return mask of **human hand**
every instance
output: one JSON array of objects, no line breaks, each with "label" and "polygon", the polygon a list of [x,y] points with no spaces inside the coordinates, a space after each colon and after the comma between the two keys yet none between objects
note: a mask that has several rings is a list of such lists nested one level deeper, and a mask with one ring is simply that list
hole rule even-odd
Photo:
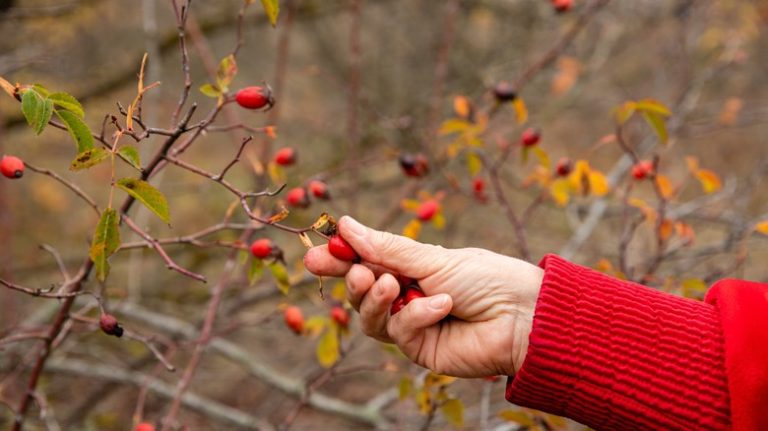
[{"label": "human hand", "polygon": [[[527,350],[533,315],[544,271],[530,263],[477,248],[451,249],[420,243],[404,237],[371,229],[346,216],[338,222],[339,233],[361,257],[362,264],[353,264],[336,259],[329,253],[326,245],[314,247],[305,254],[304,263],[308,270],[320,276],[345,276],[348,298],[354,308],[360,312],[363,333],[385,342],[393,342],[413,361],[438,373],[462,377],[478,377],[494,375],[513,375],[521,366]],[[401,291],[395,275],[402,275],[415,279],[427,297],[413,300],[397,314],[389,315],[390,306]]]}]

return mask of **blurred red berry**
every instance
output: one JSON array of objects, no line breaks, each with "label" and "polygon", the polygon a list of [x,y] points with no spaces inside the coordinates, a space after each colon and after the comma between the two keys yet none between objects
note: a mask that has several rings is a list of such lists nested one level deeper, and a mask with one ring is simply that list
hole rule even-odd
[{"label": "blurred red berry", "polygon": [[308,187],[313,196],[319,199],[323,199],[325,200],[330,199],[330,193],[328,192],[328,188],[326,183],[322,181],[318,180],[313,180],[309,182]]},{"label": "blurred red berry", "polygon": [[359,259],[358,255],[348,242],[338,235],[333,235],[330,239],[328,243],[328,249],[331,255],[335,257],[340,260],[351,262],[355,261]]},{"label": "blurred red berry", "polygon": [[305,208],[309,206],[310,202],[305,189],[301,187],[297,187],[288,191],[286,197],[286,201],[288,205],[294,207]]},{"label": "blurred red berry", "polygon": [[393,302],[390,309],[390,315],[393,315],[398,313],[406,305],[406,301],[404,296],[398,296]]},{"label": "blurred red berry", "polygon": [[502,81],[497,84],[493,89],[493,94],[496,99],[498,103],[510,102],[516,99],[517,95],[514,89],[508,82]]},{"label": "blurred red berry", "polygon": [[153,424],[146,422],[142,422],[138,424],[137,424],[133,431],[155,431],[155,427]]},{"label": "blurred red berry", "polygon": [[274,247],[272,240],[268,238],[262,238],[253,242],[250,247],[250,251],[253,256],[260,259],[263,259],[272,255]]},{"label": "blurred red berry", "polygon": [[297,157],[296,151],[292,148],[286,147],[282,148],[275,153],[274,161],[279,165],[284,166],[289,166],[295,164]]},{"label": "blurred red berry", "polygon": [[557,161],[555,170],[557,175],[563,177],[568,175],[572,172],[573,166],[572,161],[568,158],[564,157]]},{"label": "blurred red berry", "polygon": [[653,172],[653,162],[649,160],[644,160],[638,162],[632,167],[631,172],[632,175],[635,179],[640,180],[644,179],[648,176]]},{"label": "blurred red berry", "polygon": [[304,326],[304,319],[302,310],[297,306],[292,305],[287,307],[284,311],[284,319],[285,323],[293,332],[297,334],[301,334],[303,330]]},{"label": "blurred red berry", "polygon": [[556,12],[561,13],[568,12],[566,11],[570,10],[573,4],[573,0],[552,0],[552,4]]},{"label": "blurred red berry", "polygon": [[108,335],[112,335],[120,338],[123,334],[123,328],[119,324],[115,316],[105,313],[100,316],[99,325],[102,331]]},{"label": "blurred red berry", "polygon": [[347,310],[340,306],[334,306],[331,310],[330,314],[330,318],[342,327],[347,327],[350,320],[350,316]]},{"label": "blurred red berry", "polygon": [[2,175],[8,178],[15,179],[21,178],[23,175],[25,167],[22,160],[14,156],[3,156],[2,160],[0,160],[0,172],[2,172]]},{"label": "blurred red berry", "polygon": [[528,128],[522,133],[521,138],[521,142],[523,146],[527,147],[531,147],[536,145],[540,140],[540,134],[538,130],[533,128]]},{"label": "blurred red berry", "polygon": [[258,86],[250,86],[252,87],[247,87],[240,90],[236,93],[236,102],[242,107],[248,109],[260,109],[266,106],[270,107],[275,103],[270,90],[271,89]]},{"label": "blurred red berry", "polygon": [[405,303],[407,304],[411,302],[413,300],[418,298],[422,298],[426,296],[420,289],[410,288],[406,291],[405,298]]},{"label": "blurred red berry", "polygon": [[417,209],[417,218],[422,221],[428,221],[432,219],[438,211],[439,205],[437,201],[433,199],[431,199],[421,203]]}]

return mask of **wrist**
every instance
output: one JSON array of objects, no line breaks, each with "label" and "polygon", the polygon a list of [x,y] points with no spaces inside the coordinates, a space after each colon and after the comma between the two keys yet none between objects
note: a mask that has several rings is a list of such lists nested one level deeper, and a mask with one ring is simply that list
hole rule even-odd
[{"label": "wrist", "polygon": [[542,268],[524,261],[516,260],[516,267],[513,271],[514,276],[510,287],[520,294],[514,314],[514,321],[512,329],[513,343],[511,362],[508,375],[515,375],[522,366],[528,351],[529,339],[532,329],[536,305],[541,288],[544,272]]}]

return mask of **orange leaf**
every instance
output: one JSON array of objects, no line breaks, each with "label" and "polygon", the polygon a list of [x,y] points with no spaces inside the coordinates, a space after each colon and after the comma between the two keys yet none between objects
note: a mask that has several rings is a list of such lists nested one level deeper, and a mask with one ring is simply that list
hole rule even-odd
[{"label": "orange leaf", "polygon": [[656,183],[659,189],[660,193],[663,198],[667,200],[671,199],[675,191],[673,186],[669,178],[663,175],[659,174],[656,177]]},{"label": "orange leaf", "polygon": [[756,224],[754,229],[758,232],[764,234],[764,235],[768,235],[768,220],[764,221],[763,221]]},{"label": "orange leaf", "polygon": [[558,71],[551,83],[551,92],[556,95],[560,95],[569,91],[576,82],[581,71],[581,65],[578,60],[572,57],[562,57],[558,62]]},{"label": "orange leaf", "polygon": [[719,123],[723,125],[734,125],[738,119],[738,117],[743,107],[743,100],[737,97],[732,97],[727,100],[723,106],[718,119]]},{"label": "orange leaf", "polygon": [[416,200],[412,199],[402,199],[400,204],[402,209],[409,211],[415,211],[419,208],[420,202]]},{"label": "orange leaf", "polygon": [[403,228],[402,235],[412,239],[417,239],[421,231],[422,226],[421,222],[417,219],[413,219]]},{"label": "orange leaf", "polygon": [[453,101],[453,105],[454,111],[456,115],[461,118],[467,119],[471,116],[472,110],[472,105],[468,98],[461,96],[456,96]]},{"label": "orange leaf", "polygon": [[660,235],[661,239],[665,241],[670,238],[674,231],[674,225],[672,221],[668,219],[664,219],[659,227],[658,234]]},{"label": "orange leaf", "polygon": [[527,107],[525,103],[521,97],[517,97],[512,103],[515,111],[518,124],[522,124],[527,122],[528,117],[528,111]]},{"label": "orange leaf", "polygon": [[700,169],[694,173],[695,175],[700,182],[705,193],[709,194],[714,192],[722,188],[722,184],[720,179],[717,174],[710,170]]},{"label": "orange leaf", "polygon": [[570,193],[572,189],[571,183],[565,179],[561,178],[557,179],[550,184],[549,191],[550,194],[557,205],[563,207],[568,203],[570,197]]}]

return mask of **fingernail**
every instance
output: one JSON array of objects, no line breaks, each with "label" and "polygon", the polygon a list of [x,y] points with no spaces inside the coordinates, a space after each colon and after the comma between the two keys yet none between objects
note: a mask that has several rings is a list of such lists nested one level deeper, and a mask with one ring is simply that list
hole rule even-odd
[{"label": "fingernail", "polygon": [[347,216],[345,225],[347,230],[348,230],[353,234],[357,236],[362,237],[366,232],[366,227],[361,224],[351,217]]},{"label": "fingernail", "polygon": [[429,304],[430,307],[437,310],[444,308],[446,304],[447,300],[447,296],[445,295],[438,295],[430,299]]}]

